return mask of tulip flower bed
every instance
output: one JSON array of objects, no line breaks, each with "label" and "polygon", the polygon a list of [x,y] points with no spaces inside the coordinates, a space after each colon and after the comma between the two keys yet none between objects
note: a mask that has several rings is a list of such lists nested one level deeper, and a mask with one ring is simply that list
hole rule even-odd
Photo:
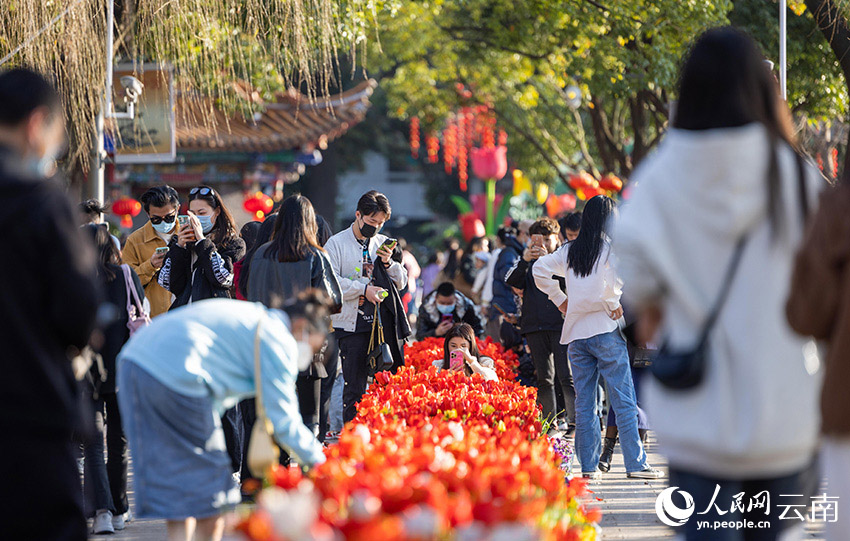
[{"label": "tulip flower bed", "polygon": [[357,418],[344,429],[338,443],[326,449],[327,461],[304,477],[298,469],[277,468],[268,481],[269,485],[258,497],[258,507],[239,527],[253,541],[278,541],[302,539],[396,540],[409,539],[519,539],[587,540],[597,538],[598,510],[585,508],[583,501],[586,491],[584,479],[564,480],[562,449],[542,435],[535,390],[510,381],[487,382],[479,376],[465,377],[461,372],[439,371],[429,365],[428,370],[411,366],[400,368],[397,374],[380,373],[359,404]]},{"label": "tulip flower bed", "polygon": [[[519,364],[518,356],[512,351],[507,350],[488,336],[485,340],[477,339],[477,344],[481,355],[492,358],[494,362],[496,372],[500,380],[514,381]],[[443,338],[429,337],[405,347],[405,360],[407,366],[411,366],[421,371],[427,371],[435,360],[443,359]]]}]

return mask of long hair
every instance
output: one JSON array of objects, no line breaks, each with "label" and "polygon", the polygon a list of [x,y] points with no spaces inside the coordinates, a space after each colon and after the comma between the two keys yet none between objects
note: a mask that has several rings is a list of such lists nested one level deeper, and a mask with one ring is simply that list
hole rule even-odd
[{"label": "long hair", "polygon": [[580,232],[577,238],[570,244],[567,258],[568,268],[572,269],[579,277],[586,277],[593,273],[607,238],[607,225],[610,217],[615,211],[615,205],[613,200],[606,196],[600,195],[594,197],[588,201],[583,212]]},{"label": "long hair", "polygon": [[242,296],[247,298],[247,288],[250,272],[250,268],[252,259],[258,250],[272,239],[277,214],[274,213],[267,216],[265,220],[261,223],[256,239],[252,248],[248,250],[242,261],[242,266],[239,279],[238,288],[239,292]]},{"label": "long hair", "polygon": [[[469,352],[472,357],[480,358],[480,354],[473,329],[468,323],[460,323],[455,325],[446,333],[444,341],[444,356],[442,368],[446,370],[450,368],[450,356],[449,343],[452,338],[460,337],[470,344]],[[467,375],[472,375],[465,366],[464,370]]]},{"label": "long hair", "polygon": [[781,190],[776,145],[781,141],[795,149],[791,117],[786,104],[781,98],[776,80],[758,46],[747,34],[730,27],[723,27],[707,31],[698,38],[681,68],[679,84],[679,99],[673,121],[673,127],[685,130],[705,130],[738,127],[755,122],[762,124],[768,131],[770,140],[766,185],[768,192],[768,212],[774,232],[779,223]]},{"label": "long hair", "polygon": [[274,227],[273,241],[265,250],[263,255],[281,262],[296,262],[305,259],[312,249],[323,251],[317,240],[317,225],[315,213],[313,206],[309,199],[301,195],[293,195],[286,199],[280,207]]},{"label": "long hair", "polygon": [[107,228],[101,225],[93,224],[88,224],[81,227],[92,241],[96,251],[96,270],[98,275],[104,278],[106,282],[110,282],[116,278],[116,272],[111,267],[116,267],[121,265],[121,259],[120,254]]},{"label": "long hair", "polygon": [[[198,199],[205,201],[214,209],[219,209],[220,211],[211,231],[208,235],[216,246],[239,235],[236,223],[231,213],[224,203],[218,192],[209,186],[198,186],[198,192],[189,195],[189,202]],[[200,192],[204,189],[210,190],[206,195]]]}]

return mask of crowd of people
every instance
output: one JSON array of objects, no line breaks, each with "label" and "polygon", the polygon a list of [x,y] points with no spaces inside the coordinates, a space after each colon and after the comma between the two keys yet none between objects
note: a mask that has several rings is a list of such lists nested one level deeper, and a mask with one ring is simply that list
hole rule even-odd
[{"label": "crowd of people", "polygon": [[[846,354],[850,304],[844,292],[850,183],[818,196],[826,185],[797,152],[787,108],[762,57],[750,38],[732,29],[717,29],[699,38],[684,63],[673,126],[658,150],[637,169],[627,205],[602,195],[591,198],[579,214],[506,222],[492,238],[448,239],[443,250],[417,258],[406,241],[386,234],[393,216],[389,198],[374,190],[361,195],[349,225],[336,232],[303,195],[291,195],[262,223],[238,225],[214,186],[194,186],[184,201],[171,186],[152,186],[140,198],[148,220],[121,244],[105,227],[101,203],[86,200],[76,213],[49,171],[64,138],[60,99],[45,78],[23,68],[0,73],[0,230],[12,265],[3,265],[2,336],[7,347],[0,424],[12,437],[0,447],[5,494],[0,511],[0,538],[79,539],[123,529],[132,517],[127,498],[128,461],[133,457],[136,517],[167,519],[169,540],[222,539],[223,512],[247,496],[239,489],[257,475],[251,447],[266,435],[283,449],[279,460],[309,468],[326,460],[322,450],[356,414],[358,404],[375,372],[400,368],[408,340],[435,337],[444,341],[444,354],[433,367],[494,381],[493,360],[481,355],[475,339],[488,335],[519,354],[521,381],[534,387],[549,434],[574,438],[581,475],[595,479],[608,470],[618,441],[628,479],[658,479],[666,474],[649,464],[645,447],[648,428],[656,433],[669,464],[669,482],[700,500],[769,491],[805,506],[824,470],[833,496],[850,498],[850,417],[844,385],[850,382]],[[781,521],[776,508],[767,511],[774,538],[698,530],[696,520],[683,527],[686,539],[774,539],[803,529],[798,522]],[[846,521],[827,525],[830,539],[850,539]],[[824,371],[813,338],[830,345]],[[645,351],[658,349],[648,377]],[[717,506],[705,518],[724,520]]]}]

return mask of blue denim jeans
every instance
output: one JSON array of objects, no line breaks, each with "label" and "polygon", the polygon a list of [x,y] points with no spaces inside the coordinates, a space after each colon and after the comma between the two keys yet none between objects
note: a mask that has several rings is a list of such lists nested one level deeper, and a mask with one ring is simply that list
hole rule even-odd
[{"label": "blue denim jeans", "polygon": [[641,471],[647,467],[647,457],[638,434],[638,411],[626,344],[618,330],[570,343],[568,349],[576,392],[576,452],[584,473],[596,471],[601,451],[601,433],[597,408],[597,387],[601,374],[607,383],[610,403],[617,416],[620,442],[627,472]]}]

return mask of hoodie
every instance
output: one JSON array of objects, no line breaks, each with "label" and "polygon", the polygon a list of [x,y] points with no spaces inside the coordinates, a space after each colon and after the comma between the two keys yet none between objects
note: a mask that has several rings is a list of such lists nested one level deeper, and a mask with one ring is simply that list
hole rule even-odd
[{"label": "hoodie", "polygon": [[[708,314],[721,291],[723,278],[738,240],[746,234],[748,239],[728,297],[710,337],[710,352],[704,380],[694,389],[670,390],[648,377],[643,400],[662,449],[672,467],[721,478],[744,479],[785,476],[808,466],[816,450],[819,425],[818,398],[821,382],[819,362],[812,344],[794,334],[785,319],[784,304],[788,294],[794,254],[802,238],[803,218],[799,195],[799,175],[792,149],[780,142],[777,149],[781,184],[780,228],[774,233],[767,215],[768,203],[765,183],[769,154],[768,134],[761,124],[750,124],[742,127],[701,131],[671,130],[657,152],[645,161],[631,179],[636,185],[614,228],[614,244],[627,302],[637,307],[653,302],[661,306],[664,315],[660,337],[675,351],[693,350]],[[815,170],[807,165],[805,183],[812,203],[823,183]]]}]

